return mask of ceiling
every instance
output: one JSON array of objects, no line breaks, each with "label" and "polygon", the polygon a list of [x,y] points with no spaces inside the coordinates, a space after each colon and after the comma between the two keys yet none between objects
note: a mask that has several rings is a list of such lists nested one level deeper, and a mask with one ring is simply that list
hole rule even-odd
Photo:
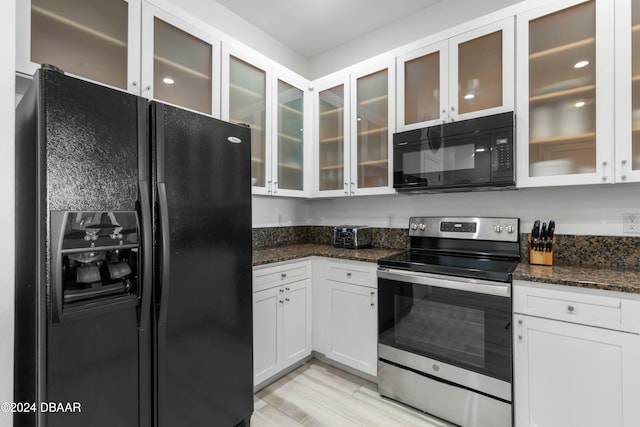
[{"label": "ceiling", "polygon": [[411,15],[443,0],[273,0],[216,0],[217,2],[256,26],[303,56],[310,58],[343,44],[393,22]]}]

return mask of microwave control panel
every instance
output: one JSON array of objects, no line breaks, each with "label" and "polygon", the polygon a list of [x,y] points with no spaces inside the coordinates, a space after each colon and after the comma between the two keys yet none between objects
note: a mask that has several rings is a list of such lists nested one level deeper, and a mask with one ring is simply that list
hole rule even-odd
[{"label": "microwave control panel", "polygon": [[507,130],[506,129],[492,132],[491,154],[491,167],[492,181],[500,180],[498,181],[507,180],[512,181],[514,178],[513,168],[514,156],[514,149],[512,129]]}]

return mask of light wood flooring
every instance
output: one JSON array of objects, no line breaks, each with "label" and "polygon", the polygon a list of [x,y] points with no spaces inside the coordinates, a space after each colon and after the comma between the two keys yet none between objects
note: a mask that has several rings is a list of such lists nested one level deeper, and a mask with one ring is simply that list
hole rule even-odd
[{"label": "light wood flooring", "polygon": [[449,427],[453,425],[382,397],[377,393],[375,384],[316,360],[312,359],[298,369],[258,392],[254,398],[254,413],[251,419],[251,427],[273,426],[278,427],[322,426],[339,427],[345,426],[388,427],[403,426],[426,427]]}]

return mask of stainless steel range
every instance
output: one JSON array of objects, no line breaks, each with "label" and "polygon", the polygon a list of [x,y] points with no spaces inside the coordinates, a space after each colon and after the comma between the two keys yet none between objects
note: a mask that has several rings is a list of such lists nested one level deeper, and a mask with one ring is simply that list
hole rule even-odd
[{"label": "stainless steel range", "polygon": [[510,427],[512,423],[512,400],[511,275],[520,259],[518,218],[438,217],[412,217],[409,224],[410,250],[378,261],[378,322],[379,334],[378,387],[379,393],[464,427]]}]

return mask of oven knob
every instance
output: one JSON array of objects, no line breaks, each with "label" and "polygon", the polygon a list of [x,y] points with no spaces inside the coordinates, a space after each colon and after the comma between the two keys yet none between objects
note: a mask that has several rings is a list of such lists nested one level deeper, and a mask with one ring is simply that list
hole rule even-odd
[{"label": "oven knob", "polygon": [[515,230],[513,225],[509,225],[506,227],[506,231],[511,234],[511,232],[512,234]]},{"label": "oven knob", "polygon": [[419,223],[419,229],[422,231],[424,231],[426,228],[425,224],[421,223],[420,225]]},{"label": "oven knob", "polygon": [[416,223],[412,223],[411,226],[412,230],[417,230],[418,226],[418,224]]},{"label": "oven knob", "polygon": [[494,231],[497,233],[501,233],[503,231],[503,227],[501,225],[498,225],[494,226]]}]

